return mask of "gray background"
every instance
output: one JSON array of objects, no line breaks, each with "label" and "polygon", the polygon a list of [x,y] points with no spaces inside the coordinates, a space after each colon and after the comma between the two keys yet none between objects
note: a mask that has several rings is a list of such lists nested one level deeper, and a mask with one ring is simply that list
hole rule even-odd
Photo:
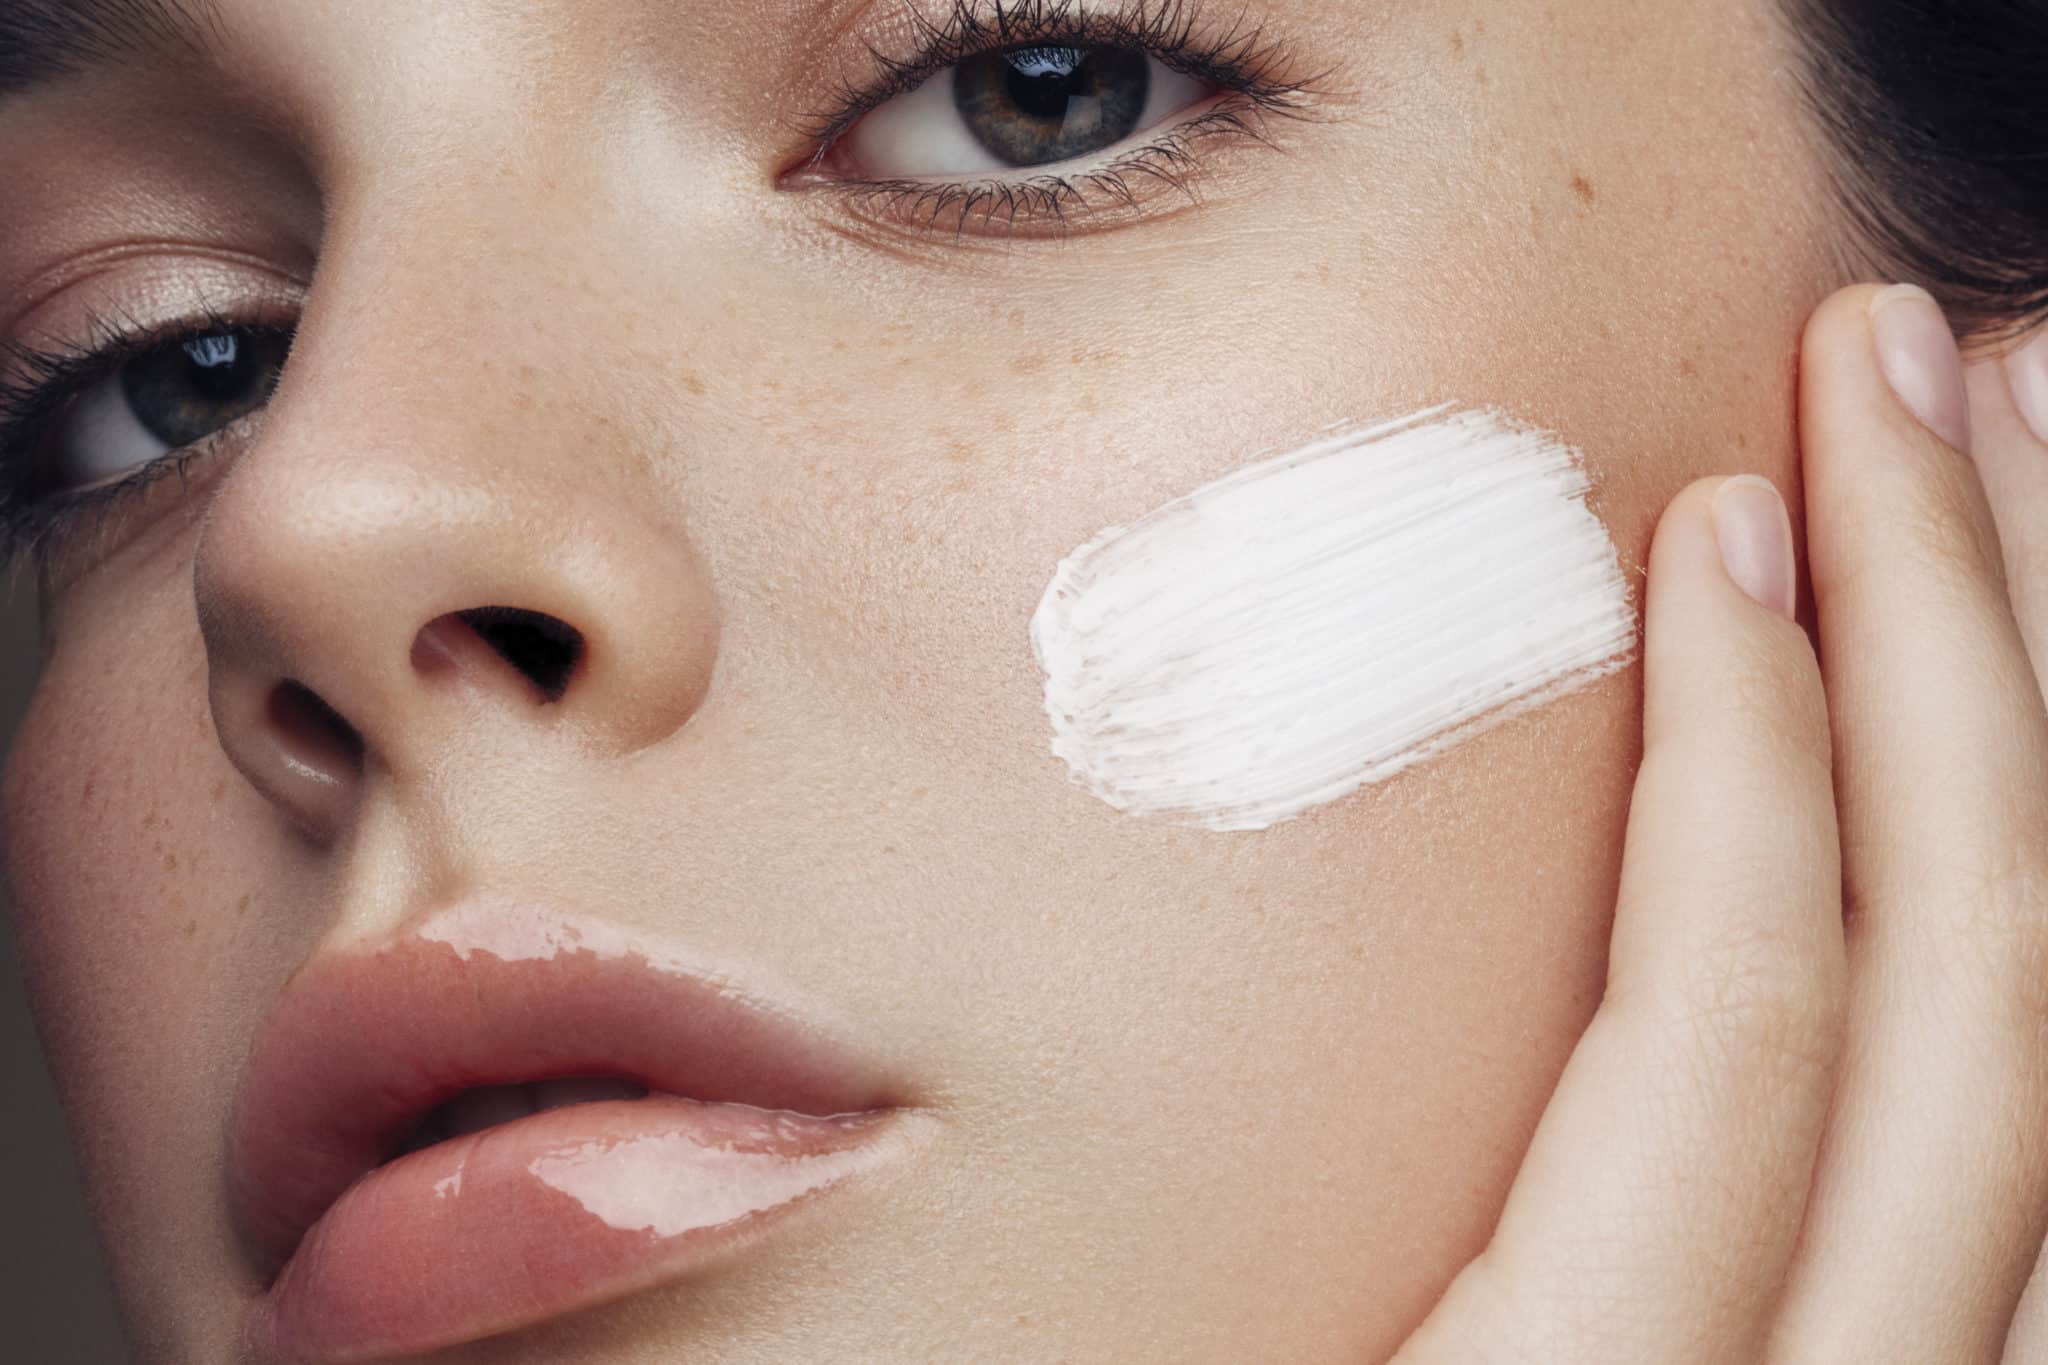
[{"label": "gray background", "polygon": [[[10,925],[0,932],[0,1092],[5,1098],[4,1117],[0,1117],[0,1359],[25,1365],[115,1365],[129,1358],[116,1322],[99,1249],[86,1215],[65,1128],[28,1014]],[[34,679],[36,657],[32,578],[25,574],[8,602],[5,573],[0,571],[0,753],[13,734]]]}]

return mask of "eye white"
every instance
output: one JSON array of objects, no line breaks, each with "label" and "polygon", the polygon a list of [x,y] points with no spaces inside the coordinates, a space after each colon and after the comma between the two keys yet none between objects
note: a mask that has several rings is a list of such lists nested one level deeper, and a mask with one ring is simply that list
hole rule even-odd
[{"label": "eye white", "polygon": [[[1044,168],[1011,166],[983,147],[958,110],[954,97],[958,65],[936,73],[916,89],[896,97],[868,113],[843,139],[856,174],[873,179],[958,178],[1032,173]],[[1136,131],[1120,143],[1090,155],[1101,155],[1131,144],[1173,115],[1201,101],[1211,92],[1205,84],[1148,56],[1150,81],[1146,104]]]},{"label": "eye white", "polygon": [[127,473],[169,452],[171,448],[142,424],[129,401],[120,371],[116,370],[81,394],[58,432],[56,479],[68,488],[84,487]]}]

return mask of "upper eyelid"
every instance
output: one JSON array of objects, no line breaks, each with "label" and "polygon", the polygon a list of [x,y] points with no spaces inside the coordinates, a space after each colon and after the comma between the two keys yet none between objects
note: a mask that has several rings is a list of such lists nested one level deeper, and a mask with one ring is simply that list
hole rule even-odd
[{"label": "upper eyelid", "polygon": [[[33,273],[0,306],[0,359],[8,346],[25,344],[8,338],[20,321],[40,314],[51,301],[69,293],[104,294],[104,287],[93,282],[110,277],[123,282],[119,293],[176,292],[183,300],[155,309],[179,319],[205,319],[223,312],[227,301],[250,296],[266,311],[281,303],[296,306],[310,288],[310,262],[301,270],[285,269],[273,257],[242,248],[173,237],[125,234],[117,241],[64,258]],[[34,344],[50,350],[82,351],[103,339],[139,330],[141,323],[121,305],[106,310],[82,309],[83,319],[65,335],[64,328],[37,328],[42,339]]]},{"label": "upper eyelid", "polygon": [[0,338],[0,411],[18,415],[25,401],[51,393],[57,386],[86,383],[150,350],[195,332],[253,328],[290,330],[273,322],[251,323],[245,319],[253,314],[268,318],[282,315],[279,307],[269,299],[253,305],[232,305],[202,290],[191,305],[170,311],[155,321],[148,321],[123,309],[106,311],[83,309],[83,325],[69,335],[57,334],[33,344]]},{"label": "upper eyelid", "polygon": [[886,50],[874,36],[862,39],[873,74],[864,82],[842,79],[834,101],[801,120],[802,132],[813,148],[796,170],[815,168],[829,153],[833,144],[866,113],[966,57],[1007,45],[1059,39],[1121,44],[1138,48],[1178,71],[1273,100],[1303,106],[1322,99],[1331,71],[1303,74],[1291,45],[1250,19],[1240,0],[1223,0],[1228,21],[1212,26],[1209,0],[1050,0],[946,0],[951,9],[938,21],[914,9],[895,17],[910,33],[899,51]]}]

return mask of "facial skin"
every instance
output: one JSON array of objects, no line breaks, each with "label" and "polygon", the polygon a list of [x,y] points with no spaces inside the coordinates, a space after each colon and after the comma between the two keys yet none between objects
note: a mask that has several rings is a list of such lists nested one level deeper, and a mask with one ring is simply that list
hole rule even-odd
[{"label": "facial skin", "polygon": [[[260,1280],[233,1240],[223,1199],[223,1125],[258,1024],[300,963],[388,935],[433,904],[481,888],[533,896],[682,944],[832,1012],[938,1122],[917,1160],[822,1205],[714,1273],[436,1360],[1362,1360],[1388,1354],[1485,1241],[1534,1122],[1599,993],[1640,714],[1634,669],[1334,806],[1260,834],[1217,834],[1124,817],[1073,786],[1051,751],[1026,627],[1054,564],[1093,534],[1342,419],[1385,418],[1444,401],[1497,408],[1561,433],[1586,452],[1594,499],[1633,575],[1667,498],[1701,474],[1754,470],[1792,487],[1791,356],[1801,319],[1836,281],[1819,178],[1769,0],[1203,3],[1222,26],[1243,10],[1319,93],[1313,117],[1196,149],[1198,205],[1167,192],[1073,234],[917,232],[828,188],[777,187],[808,150],[803,120],[874,74],[861,39],[904,45],[895,5],[779,0],[747,5],[223,0],[220,73],[192,62],[85,74],[0,107],[0,337],[76,334],[90,312],[178,316],[194,299],[299,323],[285,381],[248,440],[126,504],[100,545],[48,565],[46,663],[5,773],[5,862],[35,1002],[127,1314],[150,1360],[228,1360]],[[505,669],[470,687],[412,664],[418,631],[444,613],[488,604],[553,612],[593,642],[587,674],[550,707]],[[280,737],[251,699],[299,677],[363,734],[365,770],[322,797],[272,783]]]}]

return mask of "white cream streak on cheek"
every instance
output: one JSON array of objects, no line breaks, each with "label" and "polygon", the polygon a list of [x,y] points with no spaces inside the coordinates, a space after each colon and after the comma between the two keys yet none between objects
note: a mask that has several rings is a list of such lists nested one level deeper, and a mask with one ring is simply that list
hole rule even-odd
[{"label": "white cream streak on cheek", "polygon": [[1497,413],[1436,408],[1381,426],[1343,428],[1298,451],[1261,461],[1095,538],[1060,564],[1031,624],[1057,754],[1082,786],[1120,810],[1226,831],[1263,829],[1387,778],[1497,723],[1624,667],[1635,654],[1635,617],[1613,542],[1585,502],[1587,480],[1572,451],[1553,435],[1513,427]]}]

